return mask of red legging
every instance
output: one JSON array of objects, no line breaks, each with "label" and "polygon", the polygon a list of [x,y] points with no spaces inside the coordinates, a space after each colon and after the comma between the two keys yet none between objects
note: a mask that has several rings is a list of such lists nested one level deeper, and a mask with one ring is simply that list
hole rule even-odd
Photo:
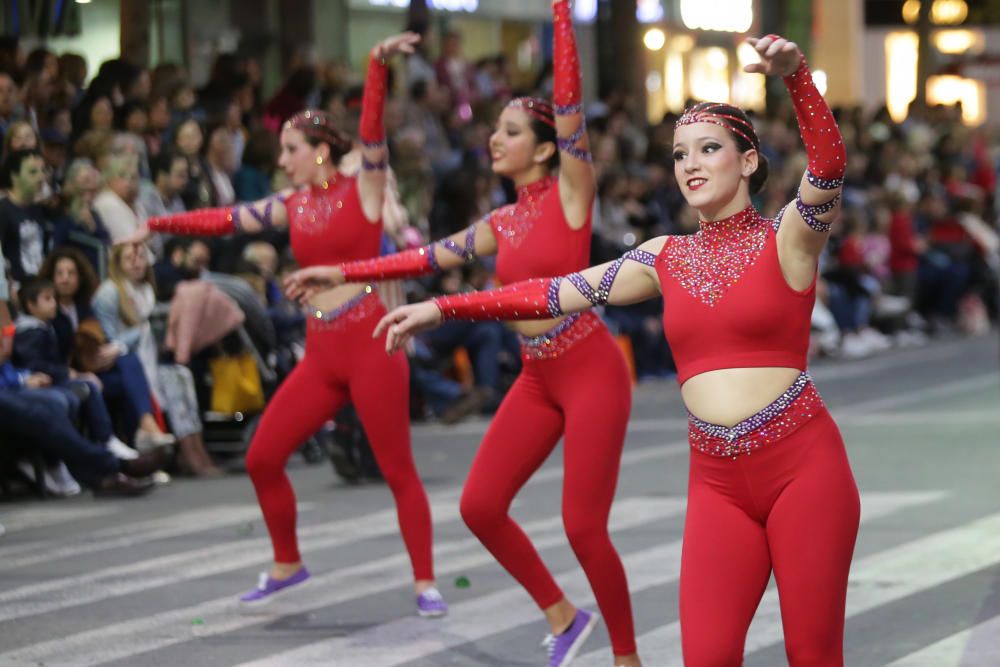
[{"label": "red legging", "polygon": [[680,615],[684,661],[688,667],[734,667],[742,664],[746,633],[773,570],[778,588],[788,663],[793,667],[839,667],[843,665],[843,636],[847,582],[859,521],[859,497],[840,433],[826,409],[821,407],[813,417],[781,440],[767,444],[750,455],[742,454],[734,458],[714,456],[691,450],[688,504],[683,542],[680,587]]},{"label": "red legging", "polygon": [[515,494],[550,455],[561,435],[565,438],[562,513],[568,539],[587,576],[608,627],[615,655],[627,655],[636,651],[630,598],[624,569],[609,536],[607,524],[615,490],[631,401],[630,380],[621,352],[603,325],[555,359],[526,360],[522,371],[494,417],[475,458],[461,500],[461,515],[469,527],[500,563],[526,589],[540,608],[550,607],[564,596],[523,530],[508,515]]},{"label": "red legging", "polygon": [[276,562],[289,563],[300,561],[296,535],[296,508],[294,492],[284,468],[292,453],[350,400],[354,404],[381,471],[395,499],[401,531],[417,580],[433,579],[431,518],[429,504],[412,457],[409,423],[409,369],[403,352],[390,356],[385,354],[384,339],[373,339],[371,333],[386,308],[372,295],[333,322],[308,327],[305,357],[278,389],[263,415],[245,460],[272,540]]}]

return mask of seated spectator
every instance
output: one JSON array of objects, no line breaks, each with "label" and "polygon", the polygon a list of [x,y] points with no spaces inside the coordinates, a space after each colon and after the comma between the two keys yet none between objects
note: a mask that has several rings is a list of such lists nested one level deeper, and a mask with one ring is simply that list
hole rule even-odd
[{"label": "seated spectator", "polygon": [[43,159],[37,150],[21,150],[10,153],[4,162],[0,176],[11,185],[8,196],[0,200],[0,238],[16,288],[23,281],[36,275],[39,271],[50,242],[46,227],[47,213],[35,203],[36,197],[46,178]]},{"label": "seated spectator", "polygon": [[150,319],[155,303],[151,269],[145,247],[134,244],[121,244],[113,247],[109,264],[109,278],[99,287],[92,304],[96,316],[109,340],[123,345],[138,356],[149,384],[158,402],[165,408],[174,433],[179,441],[182,470],[197,476],[217,476],[222,473],[214,465],[204,448],[200,415],[193,378],[189,369],[178,364],[160,363],[157,343],[154,339]]},{"label": "seated spectator", "polygon": [[134,156],[112,154],[105,159],[103,171],[105,185],[93,201],[93,207],[100,217],[114,242],[126,239],[133,235],[140,225],[140,219],[136,209],[139,185],[139,177],[138,164]]},{"label": "seated spectator", "polygon": [[234,161],[232,139],[229,129],[224,125],[219,124],[209,128],[207,135],[207,141],[204,148],[204,163],[210,187],[210,195],[209,206],[214,207],[230,206],[236,203],[236,198],[232,178],[238,166]]},{"label": "seated spectator", "polygon": [[212,201],[212,185],[204,160],[201,154],[204,141],[204,135],[200,124],[195,118],[186,118],[175,127],[173,138],[173,148],[187,160],[188,176],[187,184],[180,194],[185,206],[188,210],[210,206]]},{"label": "seated spectator", "polygon": [[100,173],[88,159],[78,158],[69,165],[62,193],[63,204],[62,213],[57,217],[53,232],[53,243],[54,247],[71,246],[82,251],[93,266],[101,268],[100,273],[104,273],[107,251],[111,244],[111,236],[100,217],[93,207],[94,200],[101,186]]},{"label": "seated spectator", "polygon": [[186,210],[180,194],[186,187],[188,182],[187,160],[172,149],[164,149],[150,161],[151,182],[143,181],[140,185],[139,201],[146,217],[162,216],[182,212]]},{"label": "seated spectator", "polygon": [[5,158],[15,151],[32,150],[40,150],[40,145],[39,138],[30,122],[26,120],[20,120],[12,123],[4,137],[2,154]]},{"label": "seated spectator", "polygon": [[278,143],[274,134],[264,129],[259,129],[251,134],[242,157],[242,163],[233,178],[233,182],[236,199],[241,202],[256,201],[264,198],[272,193],[271,178],[277,162]]},{"label": "seated spectator", "polygon": [[[159,448],[130,460],[119,459],[106,448],[83,437],[75,428],[65,409],[57,402],[47,400],[29,383],[0,381],[0,437],[36,448],[52,462],[63,461],[76,481],[93,491],[95,495],[135,496],[149,492],[154,486],[147,476],[163,468],[167,450]],[[11,378],[11,372],[5,369],[10,358],[14,326],[0,330],[0,378]]]},{"label": "seated spectator", "polygon": [[54,286],[48,281],[35,279],[23,285],[19,292],[19,300],[25,312],[17,319],[13,353],[13,363],[34,373],[43,373],[56,390],[64,394],[74,413],[79,409],[89,433],[94,440],[105,445],[119,458],[134,458],[135,452],[114,436],[110,417],[101,394],[102,385],[94,373],[76,371],[70,368],[59,352],[58,340],[52,322],[56,315],[57,309]]},{"label": "seated spectator", "polygon": [[58,248],[46,259],[39,276],[54,283],[59,308],[53,323],[56,333],[61,359],[68,359],[75,370],[95,372],[103,385],[103,396],[114,414],[120,414],[122,419],[121,430],[126,440],[143,449],[154,445],[175,443],[174,437],[164,433],[155,417],[151,391],[138,358],[123,345],[108,341],[91,308],[91,300],[98,286],[98,280],[91,266],[80,252],[72,248]]}]

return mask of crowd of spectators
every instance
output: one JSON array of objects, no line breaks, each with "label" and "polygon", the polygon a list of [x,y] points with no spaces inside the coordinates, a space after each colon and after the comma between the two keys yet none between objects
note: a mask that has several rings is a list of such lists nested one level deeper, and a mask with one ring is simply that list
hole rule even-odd
[{"label": "crowd of spectators", "polygon": [[[204,447],[206,416],[233,402],[233,393],[264,394],[301,359],[305,316],[280,291],[281,277],[295,267],[286,232],[274,231],[234,239],[155,238],[148,251],[122,244],[150,216],[256,200],[288,186],[276,162],[281,121],[305,107],[323,108],[353,136],[359,116],[363,74],[338,63],[296,65],[271,97],[262,90],[259,63],[234,54],[219,54],[207,82],[199,86],[175,63],[140,69],[121,59],[105,62],[91,78],[83,57],[39,47],[24,55],[9,39],[0,58],[0,278],[0,323],[14,347],[0,359],[0,405],[35,391],[68,415],[84,442],[100,445],[120,460],[134,460],[138,451],[177,440],[180,470],[203,476],[219,474]],[[958,108],[934,107],[897,123],[883,110],[835,109],[849,154],[843,209],[819,269],[812,352],[833,358],[860,358],[894,347],[923,345],[931,335],[980,335],[996,321],[998,305],[997,152],[988,128],[965,128]],[[460,230],[513,197],[512,187],[491,174],[487,144],[493,121],[512,94],[550,92],[550,75],[544,68],[530,88],[516,89],[504,56],[467,60],[459,32],[442,35],[438,58],[427,41],[393,72],[385,119],[392,165],[384,250],[415,246]],[[693,233],[699,224],[679,193],[672,170],[673,113],[653,124],[638,123],[637,100],[611,86],[588,103],[586,113],[598,182],[591,260],[606,261],[656,235]],[[451,323],[418,339],[410,352],[414,388],[413,417],[454,422],[469,414],[494,410],[519,366],[517,337],[498,323]],[[775,215],[793,196],[806,164],[790,103],[753,117],[771,168],[770,184],[757,204],[766,215]],[[638,379],[670,377],[674,369],[662,329],[662,304],[608,307],[602,313],[629,356]],[[383,298],[392,302],[491,286],[493,265],[487,261],[429,279],[382,287]],[[192,343],[188,311],[201,302],[217,304],[216,336]],[[11,427],[4,417],[0,440],[50,437],[51,424]],[[256,371],[257,385],[237,390],[220,357],[237,360],[244,374]],[[103,474],[81,473],[94,488],[127,487],[105,460]],[[60,478],[53,458],[51,488],[66,494],[79,488]],[[341,170],[357,169],[347,157]]]}]

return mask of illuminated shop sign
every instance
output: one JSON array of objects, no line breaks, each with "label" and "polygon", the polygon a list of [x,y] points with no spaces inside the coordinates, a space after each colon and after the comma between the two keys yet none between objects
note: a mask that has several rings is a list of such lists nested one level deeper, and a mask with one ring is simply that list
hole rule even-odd
[{"label": "illuminated shop sign", "polygon": [[[457,12],[466,12],[471,13],[476,11],[479,7],[479,0],[428,0],[427,3],[430,8],[438,10]],[[379,7],[393,7],[403,9],[409,6],[411,0],[368,0],[368,5]]]},{"label": "illuminated shop sign", "polygon": [[753,0],[717,0],[713,2],[707,2],[703,0],[680,0],[681,19],[686,27],[693,30],[707,30],[742,33],[747,31],[753,26]]}]

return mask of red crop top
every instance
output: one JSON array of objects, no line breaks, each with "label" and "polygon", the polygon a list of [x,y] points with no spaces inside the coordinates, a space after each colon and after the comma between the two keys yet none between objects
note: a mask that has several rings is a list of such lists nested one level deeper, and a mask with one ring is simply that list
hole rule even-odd
[{"label": "red crop top", "polygon": [[285,200],[292,249],[297,260],[302,267],[325,264],[334,264],[354,260],[374,258],[379,255],[383,228],[381,220],[374,223],[368,220],[362,208],[356,177],[338,175],[327,184],[297,191]]},{"label": "red crop top", "polygon": [[496,276],[500,283],[506,284],[530,278],[547,277],[571,273],[585,268],[589,262],[592,216],[588,213],[585,225],[577,231],[569,227],[561,203],[557,177],[550,176],[518,188],[516,202],[498,209],[488,215],[488,220],[497,242]]},{"label": "red crop top", "polygon": [[678,369],[678,382],[682,384],[698,374],[718,369],[748,367],[787,367],[802,370],[806,368],[812,308],[815,300],[815,281],[804,291],[796,291],[788,285],[782,273],[777,254],[776,222],[762,217],[752,206],[725,220],[703,224],[694,235],[669,237],[655,262],[664,301],[664,329]]}]

